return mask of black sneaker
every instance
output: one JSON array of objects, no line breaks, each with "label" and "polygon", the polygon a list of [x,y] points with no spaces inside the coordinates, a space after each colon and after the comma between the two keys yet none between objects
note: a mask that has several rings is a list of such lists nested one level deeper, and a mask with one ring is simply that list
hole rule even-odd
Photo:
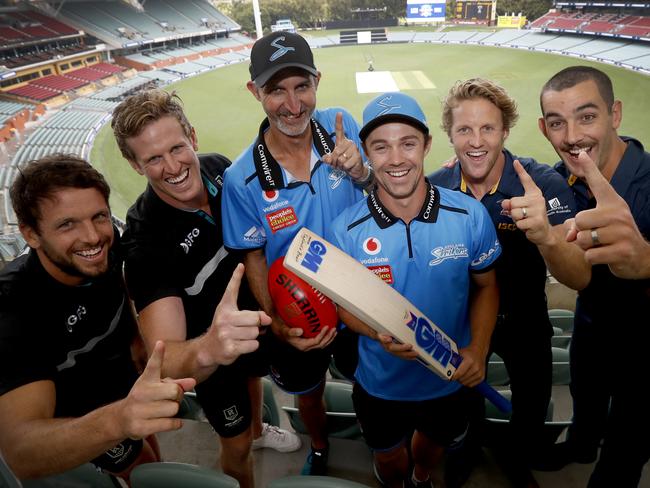
[{"label": "black sneaker", "polygon": [[464,446],[456,451],[450,451],[446,460],[444,478],[445,484],[447,488],[461,488],[468,480],[475,467],[479,464],[483,452],[480,446],[473,444]]},{"label": "black sneaker", "polygon": [[329,448],[321,449],[316,449],[312,447],[301,472],[301,475],[316,476],[327,476],[327,467]]},{"label": "black sneaker", "polygon": [[416,481],[411,477],[405,481],[404,486],[406,488],[434,488],[433,482],[432,482],[430,478],[425,481]]},{"label": "black sneaker", "polygon": [[596,461],[597,450],[586,451],[577,449],[575,445],[569,441],[559,443],[555,444],[548,449],[541,457],[530,464],[532,469],[540,471],[557,471],[563,468],[567,465],[571,463],[590,464]]}]

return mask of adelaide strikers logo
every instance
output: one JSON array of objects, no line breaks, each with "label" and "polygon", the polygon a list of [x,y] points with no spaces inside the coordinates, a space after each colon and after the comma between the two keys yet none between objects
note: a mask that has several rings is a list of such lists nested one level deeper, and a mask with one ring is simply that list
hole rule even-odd
[{"label": "adelaide strikers logo", "polygon": [[364,252],[370,255],[375,255],[380,252],[382,247],[381,243],[378,238],[372,237],[368,237],[363,243],[363,248]]},{"label": "adelaide strikers logo", "polygon": [[275,201],[278,199],[279,195],[279,191],[277,190],[270,190],[264,191],[263,189],[262,194],[262,196],[265,201],[270,203]]}]

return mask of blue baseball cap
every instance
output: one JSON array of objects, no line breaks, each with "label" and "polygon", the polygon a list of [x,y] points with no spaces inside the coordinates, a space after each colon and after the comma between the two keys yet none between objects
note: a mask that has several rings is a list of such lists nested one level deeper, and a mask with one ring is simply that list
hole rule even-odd
[{"label": "blue baseball cap", "polygon": [[428,137],[429,130],[425,116],[417,101],[413,98],[405,94],[398,92],[389,92],[381,95],[370,101],[363,111],[363,126],[359,133],[360,140],[364,141],[371,131],[383,124],[395,121],[407,123],[419,129]]}]

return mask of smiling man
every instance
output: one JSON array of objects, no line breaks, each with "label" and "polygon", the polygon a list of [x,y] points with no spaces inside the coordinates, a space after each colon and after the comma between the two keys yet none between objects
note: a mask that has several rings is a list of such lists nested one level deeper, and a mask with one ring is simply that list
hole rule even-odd
[{"label": "smiling man", "polygon": [[[578,294],[570,353],[573,420],[566,442],[559,444],[547,468],[558,469],[571,462],[591,463],[597,459],[599,445],[603,440],[599,459],[589,481],[589,487],[634,487],[638,485],[643,467],[650,457],[650,419],[647,414],[647,407],[638,397],[638,389],[648,381],[647,347],[650,337],[647,320],[650,315],[650,282],[646,279],[626,279],[616,276],[607,264],[593,265],[590,284]],[[595,194],[604,195],[600,187],[609,185],[593,174],[596,167],[624,202],[620,210],[633,217],[637,235],[645,244],[650,236],[650,157],[638,140],[617,135],[623,116],[622,102],[615,99],[611,81],[605,73],[592,67],[574,66],[560,71],[544,85],[540,98],[542,113],[538,126],[562,159],[555,167],[571,186],[580,212],[576,217],[577,223],[588,219],[588,212],[598,207]],[[610,362],[613,331],[624,335],[625,364],[623,373]],[[606,245],[612,238],[606,229],[594,226],[585,233],[591,239],[591,247],[598,248],[601,234]],[[601,185],[592,189],[589,185],[599,181]]]},{"label": "smiling man", "polygon": [[[157,340],[165,340],[169,348],[163,367],[164,374],[190,376],[197,380],[197,398],[212,426],[219,435],[222,447],[220,460],[224,472],[236,478],[243,488],[255,486],[251,450],[254,441],[286,452],[300,447],[297,435],[262,423],[262,391],[259,377],[267,373],[266,359],[258,354],[258,325],[268,325],[270,318],[262,312],[245,285],[239,290],[243,268],[236,257],[224,250],[221,231],[222,178],[229,161],[219,154],[197,154],[198,143],[195,131],[188,120],[178,97],[163,90],[149,90],[129,97],[116,108],[113,115],[112,127],[122,154],[136,172],[147,178],[148,186],[128,212],[124,240],[127,251],[125,273],[128,289],[139,315],[141,332],[149,351]],[[235,300],[243,310],[227,299],[235,286]]]},{"label": "smiling man", "polygon": [[142,376],[138,379],[130,348],[138,333],[122,280],[122,261],[117,232],[113,226],[108,202],[109,188],[103,177],[86,162],[70,155],[52,155],[30,163],[22,169],[11,188],[12,201],[22,233],[31,250],[5,267],[0,275],[0,451],[19,478],[36,478],[69,470],[90,461],[103,470],[127,479],[134,465],[160,459],[153,433],[180,428],[181,420],[173,419],[184,391],[194,387],[194,379],[160,380],[164,346],[158,342]]},{"label": "smiling man", "polygon": [[551,392],[551,343],[552,329],[548,317],[545,290],[547,266],[558,280],[575,288],[585,287],[587,266],[578,247],[566,242],[563,223],[575,215],[575,200],[567,184],[549,167],[529,158],[518,158],[503,146],[518,117],[516,103],[503,88],[486,79],[470,79],[456,84],[450,90],[444,102],[442,121],[460,163],[430,175],[431,182],[468,194],[482,202],[490,214],[503,248],[503,255],[496,267],[501,296],[498,319],[490,348],[503,358],[509,373],[513,398],[513,412],[511,426],[511,452],[502,458],[509,461],[508,472],[516,486],[536,486],[528,468],[544,449],[543,428]]},{"label": "smiling man", "polygon": [[[354,406],[366,441],[373,452],[376,471],[384,487],[433,487],[430,477],[445,448],[463,444],[468,422],[468,390],[461,385],[475,386],[484,378],[487,354],[498,307],[498,293],[494,265],[501,252],[494,228],[485,209],[476,201],[460,193],[434,186],[424,177],[423,163],[432,141],[424,114],[414,99],[402,93],[387,93],[372,100],[364,110],[364,125],[360,133],[364,150],[375,171],[376,187],[366,199],[345,210],[332,224],[327,236],[333,243],[368,267],[378,263],[389,270],[382,278],[408,299],[457,343],[463,360],[451,381],[441,379],[417,361],[411,344],[396,343],[391,336],[380,335],[339,306],[341,320],[361,335],[359,342],[359,361],[353,393]],[[414,464],[413,472],[409,471],[409,450]],[[366,243],[375,242],[373,250]]]},{"label": "smiling man", "polygon": [[[357,124],[350,114],[341,109],[316,110],[316,96],[321,74],[316,68],[310,47],[301,35],[284,32],[276,32],[259,39],[252,48],[248,89],[261,106],[266,116],[259,129],[258,137],[238,158],[226,174],[224,185],[224,241],[227,248],[244,252],[247,277],[255,296],[266,312],[273,316],[272,333],[266,338],[271,359],[271,374],[276,383],[287,392],[298,395],[298,407],[311,437],[312,448],[302,473],[320,475],[326,472],[328,446],[323,396],[325,375],[330,361],[330,350],[325,348],[334,340],[337,330],[325,328],[316,338],[301,338],[302,329],[289,327],[275,314],[267,286],[268,267],[279,257],[285,254],[293,238],[301,227],[305,226],[322,235],[326,227],[343,209],[362,198],[362,188],[373,180],[371,170],[362,163]],[[356,337],[346,329],[339,333],[334,347],[345,352],[337,357],[337,365],[342,366],[339,358],[348,360],[345,368],[353,371],[356,357]]]}]

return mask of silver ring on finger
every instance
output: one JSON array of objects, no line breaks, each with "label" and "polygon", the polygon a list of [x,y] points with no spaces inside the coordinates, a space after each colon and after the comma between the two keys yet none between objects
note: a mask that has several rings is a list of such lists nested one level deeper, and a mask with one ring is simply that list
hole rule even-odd
[{"label": "silver ring on finger", "polygon": [[593,246],[598,246],[601,244],[598,234],[597,229],[592,229],[591,232],[591,238]]},{"label": "silver ring on finger", "polygon": [[526,217],[527,219],[527,207],[522,207],[522,212],[524,220]]}]

